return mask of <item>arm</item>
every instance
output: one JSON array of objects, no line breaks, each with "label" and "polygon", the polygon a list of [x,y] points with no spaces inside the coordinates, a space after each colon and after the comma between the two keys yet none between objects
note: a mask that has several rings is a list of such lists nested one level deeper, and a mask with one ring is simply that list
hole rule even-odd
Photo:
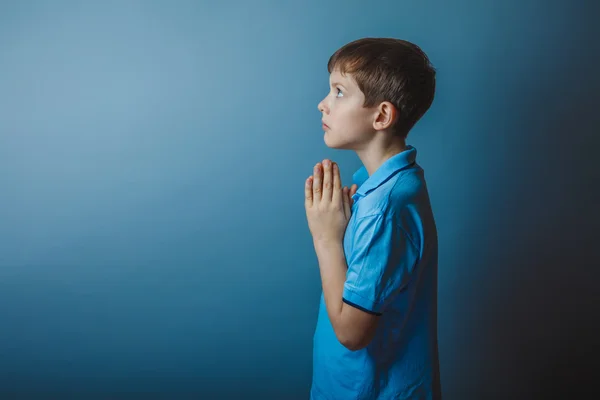
[{"label": "arm", "polygon": [[372,339],[377,327],[378,317],[392,300],[396,292],[410,274],[416,255],[415,248],[408,245],[404,233],[391,218],[382,214],[372,215],[360,218],[353,229],[353,250],[346,262],[343,244],[346,228],[351,215],[352,193],[355,188],[349,192],[342,187],[337,164],[332,166],[328,159],[323,161],[323,170],[320,163],[314,167],[314,177],[309,177],[305,183],[305,205],[309,227],[317,255],[327,311],[338,340],[349,349],[356,350],[366,347]]},{"label": "arm", "polygon": [[343,301],[343,293],[347,267],[342,243],[332,243],[316,242],[315,247],[320,269],[323,290],[327,311],[335,333],[341,344],[353,351],[366,347],[371,341],[376,330],[379,318],[376,313],[368,313],[348,304]]}]

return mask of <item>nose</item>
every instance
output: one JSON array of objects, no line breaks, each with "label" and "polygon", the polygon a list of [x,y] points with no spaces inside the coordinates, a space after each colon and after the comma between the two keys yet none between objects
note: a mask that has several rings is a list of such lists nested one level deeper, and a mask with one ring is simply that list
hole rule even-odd
[{"label": "nose", "polygon": [[329,111],[329,110],[326,104],[326,98],[319,102],[318,106],[318,110],[323,113],[328,113]]}]

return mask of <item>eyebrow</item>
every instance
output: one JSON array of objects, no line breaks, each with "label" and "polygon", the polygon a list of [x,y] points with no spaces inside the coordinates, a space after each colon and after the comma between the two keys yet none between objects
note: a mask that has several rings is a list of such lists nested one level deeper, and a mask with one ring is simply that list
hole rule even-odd
[{"label": "eyebrow", "polygon": [[331,82],[331,86],[334,86],[338,85],[343,87],[347,89],[347,86],[341,83],[342,82],[335,81],[333,82]]}]

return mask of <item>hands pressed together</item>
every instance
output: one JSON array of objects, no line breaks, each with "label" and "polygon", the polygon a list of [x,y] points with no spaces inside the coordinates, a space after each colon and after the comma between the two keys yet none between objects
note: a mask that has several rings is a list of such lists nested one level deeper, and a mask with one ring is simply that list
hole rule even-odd
[{"label": "hands pressed together", "polygon": [[357,185],[353,185],[350,189],[341,185],[341,178],[339,168],[337,164],[326,159],[314,166],[314,173],[305,181],[305,207],[309,228],[314,242],[323,243],[341,243],[351,215],[351,209],[353,202],[352,197],[357,189]]}]

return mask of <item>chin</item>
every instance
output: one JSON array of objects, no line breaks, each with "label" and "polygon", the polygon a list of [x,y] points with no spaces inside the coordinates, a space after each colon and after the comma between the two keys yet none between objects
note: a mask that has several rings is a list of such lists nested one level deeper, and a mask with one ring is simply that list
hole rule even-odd
[{"label": "chin", "polygon": [[324,135],[324,143],[325,143],[327,147],[334,149],[342,149],[343,147],[343,143],[340,143],[340,142],[333,139],[329,131],[326,131]]},{"label": "chin", "polygon": [[325,143],[327,147],[334,149],[351,149],[350,143],[343,141],[333,139],[331,134],[327,131],[324,135],[324,143]]}]

